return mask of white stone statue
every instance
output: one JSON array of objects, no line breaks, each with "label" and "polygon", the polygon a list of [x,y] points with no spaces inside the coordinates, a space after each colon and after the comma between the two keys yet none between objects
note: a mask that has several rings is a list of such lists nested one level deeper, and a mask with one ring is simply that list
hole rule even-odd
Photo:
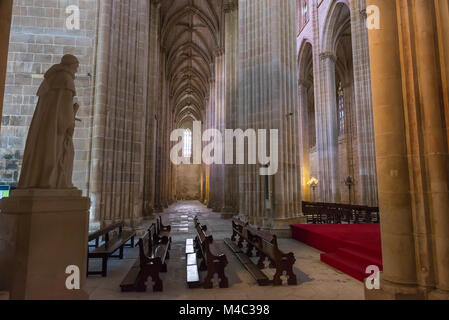
[{"label": "white stone statue", "polygon": [[75,127],[76,114],[80,106],[73,101],[76,94],[74,79],[79,66],[79,60],[74,55],[65,55],[59,64],[54,65],[45,73],[43,81],[37,93],[39,99],[28,134],[20,177],[17,189],[73,189],[72,178],[74,155],[73,135]]}]

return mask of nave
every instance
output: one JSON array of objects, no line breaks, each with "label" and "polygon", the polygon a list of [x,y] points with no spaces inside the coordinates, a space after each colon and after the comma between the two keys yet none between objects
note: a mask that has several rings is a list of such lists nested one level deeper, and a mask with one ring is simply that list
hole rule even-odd
[{"label": "nave", "polygon": [[[171,225],[172,244],[170,254],[170,258],[167,262],[168,272],[161,275],[164,287],[163,292],[153,292],[150,285],[145,293],[132,292],[123,294],[120,290],[120,284],[138,256],[138,248],[126,248],[124,252],[124,260],[110,259],[108,276],[104,279],[100,276],[88,276],[86,284],[86,290],[92,300],[116,299],[173,300],[302,300],[315,300],[328,299],[355,300],[364,299],[364,289],[362,284],[355,279],[321,262],[320,257],[321,252],[293,239],[278,239],[279,247],[285,252],[293,252],[296,259],[293,270],[298,279],[298,285],[294,286],[268,287],[259,286],[241,264],[224,243],[223,239],[230,237],[232,232],[231,219],[222,219],[220,214],[213,211],[197,201],[180,201],[170,206],[162,215],[165,221]],[[202,288],[188,289],[186,281],[185,239],[194,238],[196,234],[193,221],[196,215],[203,224],[206,224],[213,235],[216,243],[225,253],[229,263],[226,268],[226,274],[229,280],[229,288],[220,289],[214,281],[214,288],[207,290]],[[101,260],[90,259],[89,269],[101,268]],[[141,236],[153,221],[147,221],[137,232],[137,236]],[[264,269],[268,275],[274,274],[274,269]],[[201,278],[205,278],[205,273],[201,272]]]}]

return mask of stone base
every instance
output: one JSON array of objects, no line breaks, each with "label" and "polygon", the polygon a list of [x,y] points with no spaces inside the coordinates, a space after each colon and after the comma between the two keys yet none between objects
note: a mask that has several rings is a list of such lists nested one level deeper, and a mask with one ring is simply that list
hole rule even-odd
[{"label": "stone base", "polygon": [[151,221],[156,219],[156,215],[154,215],[154,213],[151,215],[150,215],[143,217],[143,220],[146,221]]},{"label": "stone base", "polygon": [[292,238],[291,225],[296,224],[305,224],[307,220],[308,219],[304,216],[299,216],[295,217],[286,219],[274,219],[270,228],[269,231],[274,234],[279,238]]},{"label": "stone base", "polygon": [[381,275],[381,280],[380,289],[368,290],[364,285],[365,291],[365,299],[368,300],[425,300],[426,296],[425,292],[416,286],[411,286],[395,284],[388,281],[382,280],[382,272]]},{"label": "stone base", "polygon": [[449,300],[449,291],[437,290],[430,291],[426,288],[422,288],[415,286],[404,286],[396,285],[389,283],[381,282],[381,290],[369,290],[365,288],[365,299],[368,300]]},{"label": "stone base", "polygon": [[232,209],[233,208],[224,208],[222,209],[221,218],[224,219],[232,219],[235,215],[235,214]]},{"label": "stone base", "polygon": [[10,300],[9,299],[9,293],[7,292],[0,292],[0,301]]},{"label": "stone base", "polygon": [[[83,290],[86,278],[87,252],[87,242],[89,226],[89,214],[90,202],[89,198],[82,197],[81,190],[16,190],[11,193],[11,197],[0,201],[0,266],[0,289],[4,289],[10,292],[10,298],[16,300],[71,300],[88,299],[88,294]],[[69,276],[66,272],[67,266],[78,266],[80,273],[80,290],[67,290],[66,281]]]},{"label": "stone base", "polygon": [[449,291],[437,290],[433,290],[435,291],[431,291],[428,295],[428,299],[431,300],[449,300]]}]

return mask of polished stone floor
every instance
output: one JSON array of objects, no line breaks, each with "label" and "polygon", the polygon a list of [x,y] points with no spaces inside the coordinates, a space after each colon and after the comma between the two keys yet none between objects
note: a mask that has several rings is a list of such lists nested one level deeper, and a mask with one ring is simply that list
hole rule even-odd
[{"label": "polished stone floor", "polygon": [[[292,239],[279,239],[279,247],[286,252],[293,252],[296,258],[294,271],[298,277],[299,284],[295,286],[267,287],[260,287],[224,243],[223,239],[231,236],[231,221],[221,219],[220,214],[212,212],[199,202],[191,201],[175,203],[163,213],[165,221],[171,223],[173,244],[170,252],[171,257],[168,263],[168,273],[160,275],[163,281],[164,291],[159,293],[152,292],[152,285],[149,285],[146,293],[121,293],[119,285],[133,264],[138,255],[137,249],[125,249],[125,256],[123,260],[113,259],[109,260],[108,278],[102,278],[94,275],[88,278],[86,287],[91,299],[134,299],[167,300],[183,299],[190,300],[242,300],[251,299],[262,300],[266,299],[275,300],[311,300],[328,299],[351,300],[364,298],[364,291],[362,283],[321,262],[319,258],[320,252]],[[215,288],[207,290],[202,288],[194,289],[189,289],[186,284],[185,238],[194,238],[195,234],[193,219],[197,214],[202,224],[206,224],[213,235],[215,242],[219,244],[225,252],[229,263],[225,270],[229,280],[230,287],[226,289]],[[100,268],[101,261],[91,260],[90,269]],[[274,274],[274,269],[263,270],[269,275]],[[204,278],[206,274],[202,273],[200,277]]]}]

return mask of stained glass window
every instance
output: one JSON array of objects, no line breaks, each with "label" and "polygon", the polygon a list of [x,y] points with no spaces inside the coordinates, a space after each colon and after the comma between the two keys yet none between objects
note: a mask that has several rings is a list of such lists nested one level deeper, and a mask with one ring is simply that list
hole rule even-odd
[{"label": "stained glass window", "polygon": [[303,0],[302,7],[302,15],[303,25],[307,23],[309,20],[309,13],[308,0]]},{"label": "stained glass window", "polygon": [[186,129],[184,132],[184,137],[183,142],[184,140],[183,153],[183,157],[188,158],[190,158],[192,155],[192,133],[190,129]]},{"label": "stained glass window", "polygon": [[339,133],[340,135],[344,135],[345,131],[345,119],[344,100],[344,90],[343,90],[341,82],[340,81],[337,94],[338,98],[338,117]]}]

